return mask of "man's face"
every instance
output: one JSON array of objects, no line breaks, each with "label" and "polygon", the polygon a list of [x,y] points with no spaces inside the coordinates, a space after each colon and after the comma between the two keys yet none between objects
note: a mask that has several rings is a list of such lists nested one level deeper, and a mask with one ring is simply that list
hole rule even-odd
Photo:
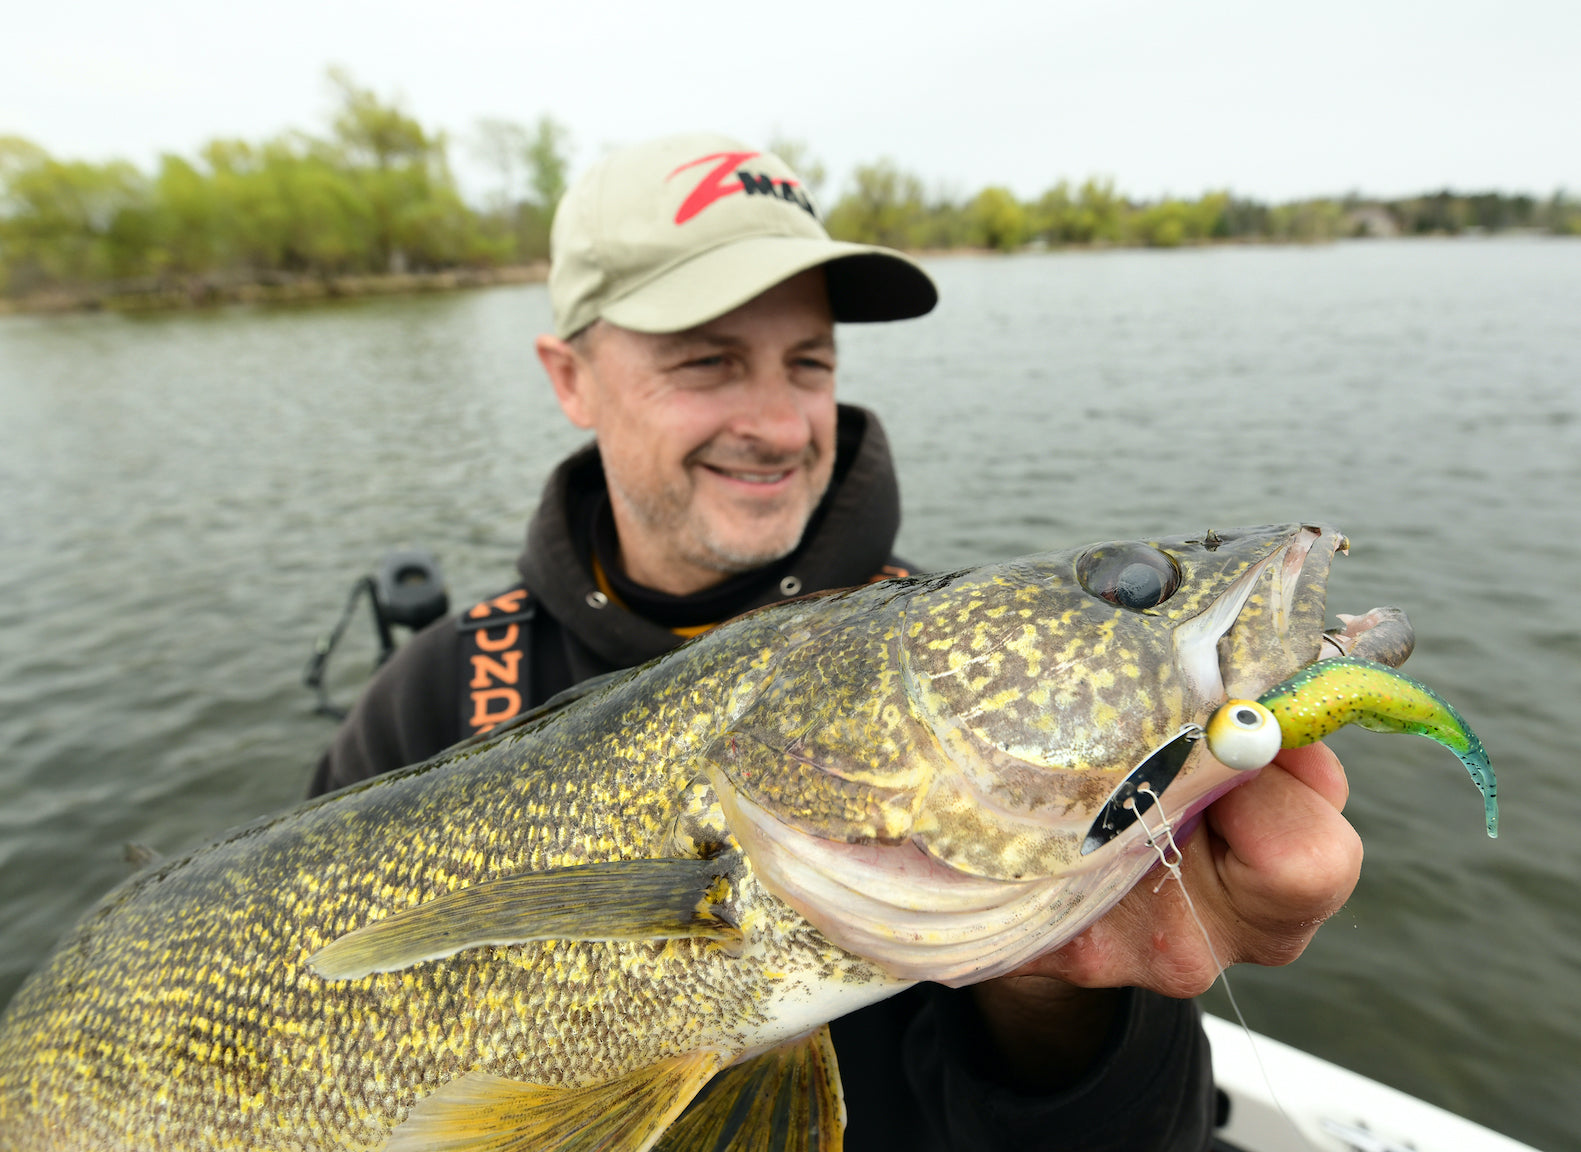
[{"label": "man's face", "polygon": [[[575,424],[595,430],[606,473],[626,574],[642,585],[681,595],[707,587],[728,575],[765,564],[793,550],[831,478],[835,451],[835,349],[832,320],[821,268],[787,280],[722,317],[680,334],[643,334],[599,322],[572,345],[540,337],[540,352],[564,408]],[[558,371],[544,343],[568,350]]]}]

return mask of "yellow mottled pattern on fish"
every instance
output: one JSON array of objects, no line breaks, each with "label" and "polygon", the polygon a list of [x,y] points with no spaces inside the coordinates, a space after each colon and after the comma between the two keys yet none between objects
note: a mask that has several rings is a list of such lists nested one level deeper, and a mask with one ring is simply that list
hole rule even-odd
[{"label": "yellow mottled pattern on fish", "polygon": [[674,855],[679,833],[724,847],[728,834],[708,820],[709,791],[700,789],[675,739],[718,696],[717,679],[706,677],[642,694],[611,692],[596,732],[555,719],[438,767],[375,780],[136,877],[92,912],[12,1001],[0,1041],[0,1126],[6,1148],[378,1148],[417,1098],[467,1070],[549,1085],[602,1081],[699,1045],[741,1051],[762,1016],[754,995],[766,983],[811,979],[882,980],[869,965],[831,946],[745,875],[736,902],[776,943],[769,956],[733,956],[719,943],[684,939],[649,943],[547,942],[488,949],[337,985],[314,975],[305,960],[337,937],[377,918],[489,878],[586,862]]},{"label": "yellow mottled pattern on fish", "polygon": [[[1236,774],[1184,739],[1225,701],[1227,684],[1252,697],[1316,657],[1335,532],[1297,524],[1077,549],[927,578],[903,579],[773,606],[729,623],[642,669],[621,675],[437,757],[247,827],[133,878],[93,908],[20,989],[0,1020],[0,1132],[13,1152],[278,1150],[563,1147],[578,1124],[634,1151],[724,1146],[742,1125],[793,1117],[800,1148],[838,1148],[840,1089],[823,1023],[923,979],[962,985],[1002,974],[1074,936],[1120,898],[1156,858],[1117,802],[1162,751],[1170,753],[1165,803],[1184,818],[1232,785]],[[701,1087],[697,1105],[664,1133]]]}]

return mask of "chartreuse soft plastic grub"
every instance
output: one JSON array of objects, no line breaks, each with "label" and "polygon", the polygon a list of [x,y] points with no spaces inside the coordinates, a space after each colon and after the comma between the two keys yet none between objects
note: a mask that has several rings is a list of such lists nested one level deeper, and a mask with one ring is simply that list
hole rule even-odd
[{"label": "chartreuse soft plastic grub", "polygon": [[1280,747],[1291,748],[1308,745],[1347,725],[1356,724],[1375,731],[1413,733],[1429,737],[1453,751],[1468,770],[1484,798],[1488,836],[1497,836],[1498,815],[1496,777],[1481,741],[1454,707],[1430,688],[1388,666],[1350,657],[1338,657],[1313,663],[1262,695],[1258,701],[1229,700],[1213,714],[1205,729],[1210,752],[1229,768],[1245,770],[1266,764]]}]

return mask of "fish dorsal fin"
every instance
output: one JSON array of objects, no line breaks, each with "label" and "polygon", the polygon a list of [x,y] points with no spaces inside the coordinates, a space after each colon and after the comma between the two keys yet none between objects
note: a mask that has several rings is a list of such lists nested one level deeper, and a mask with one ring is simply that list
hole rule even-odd
[{"label": "fish dorsal fin", "polygon": [[159,852],[144,844],[135,841],[126,843],[123,847],[123,861],[134,869],[138,870],[155,865],[161,862],[163,858]]},{"label": "fish dorsal fin", "polygon": [[325,980],[355,979],[377,972],[395,971],[423,961],[445,958],[467,948],[542,940],[642,940],[692,937],[731,941],[740,939],[739,930],[716,915],[713,906],[730,894],[727,875],[739,857],[730,853],[712,860],[678,859],[612,861],[499,877],[445,894],[343,935],[308,958],[308,965]]},{"label": "fish dorsal fin", "polygon": [[715,1050],[701,1050],[668,1059],[612,1081],[579,1088],[541,1086],[476,1072],[465,1074],[422,1099],[392,1133],[381,1152],[645,1152],[722,1064],[724,1057]]},{"label": "fish dorsal fin", "polygon": [[655,1152],[807,1152],[841,1152],[845,1119],[843,1097],[835,1055],[827,1024],[802,1037],[720,1072],[655,1147]]}]

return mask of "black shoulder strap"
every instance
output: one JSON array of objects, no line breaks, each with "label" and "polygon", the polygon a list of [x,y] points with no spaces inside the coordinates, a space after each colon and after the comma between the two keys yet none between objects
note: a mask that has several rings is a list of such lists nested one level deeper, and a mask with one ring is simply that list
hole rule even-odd
[{"label": "black shoulder strap", "polygon": [[531,700],[531,624],[537,613],[526,586],[519,584],[508,591],[478,603],[456,619],[461,648],[458,670],[459,711],[463,738],[485,732],[522,711],[524,704]]}]

